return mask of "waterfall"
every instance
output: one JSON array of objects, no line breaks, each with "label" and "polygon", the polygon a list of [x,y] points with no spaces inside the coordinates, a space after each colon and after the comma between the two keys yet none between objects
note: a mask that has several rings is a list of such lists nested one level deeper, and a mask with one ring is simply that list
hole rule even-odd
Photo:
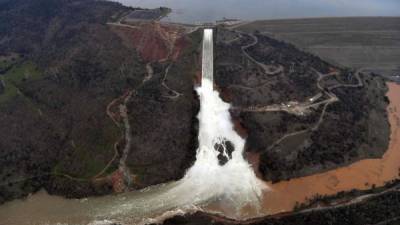
[{"label": "waterfall", "polygon": [[249,164],[243,157],[245,140],[238,135],[235,131],[229,111],[230,105],[222,101],[218,92],[214,90],[213,75],[213,29],[204,29],[202,61],[202,84],[196,90],[200,98],[200,111],[198,115],[199,123],[199,148],[197,151],[196,162],[188,171],[186,175],[182,180],[186,183],[194,183],[192,193],[199,198],[217,198],[221,201],[225,201],[238,209],[250,204],[256,206],[258,205],[263,189],[267,188],[264,183],[257,178],[253,170]]},{"label": "waterfall", "polygon": [[[181,180],[164,184],[152,186],[143,190],[114,195],[77,200],[45,195],[33,195],[30,201],[23,201],[19,200],[0,208],[0,223],[13,225],[30,224],[88,224],[93,225],[114,224],[142,224],[155,223],[177,214],[182,214],[195,210],[210,210],[209,206],[217,202],[220,207],[211,211],[225,213],[226,216],[238,219],[246,217],[248,214],[242,212],[242,208],[258,208],[262,191],[266,188],[263,182],[257,179],[253,170],[243,156],[245,140],[235,132],[229,111],[230,105],[222,101],[218,92],[213,89],[213,33],[211,29],[205,29],[203,45],[203,65],[202,70],[203,74],[201,86],[195,88],[200,98],[200,111],[198,115],[199,123],[199,144],[194,165],[189,169]],[[29,219],[20,216],[26,212],[30,215]]]},{"label": "waterfall", "polygon": [[[113,209],[105,209],[104,213],[119,215],[130,212],[131,216],[145,218],[150,215],[169,215],[187,210],[197,209],[210,203],[215,202],[223,203],[224,207],[230,210],[230,216],[240,218],[240,209],[246,206],[258,207],[263,190],[267,189],[264,183],[258,179],[250,165],[243,157],[245,140],[235,132],[229,111],[230,105],[221,99],[218,92],[213,87],[213,29],[204,29],[202,64],[202,84],[195,89],[200,98],[200,111],[198,115],[199,125],[199,144],[194,165],[189,169],[181,180],[160,186],[151,187],[136,197],[130,197],[120,200],[119,204],[115,203]],[[154,220],[145,219],[143,223],[154,222]]]}]

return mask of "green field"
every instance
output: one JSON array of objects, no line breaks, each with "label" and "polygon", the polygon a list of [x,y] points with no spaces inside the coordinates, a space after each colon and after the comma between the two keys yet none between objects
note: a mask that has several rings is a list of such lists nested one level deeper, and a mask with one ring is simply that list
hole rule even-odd
[{"label": "green field", "polygon": [[20,94],[18,87],[21,83],[38,79],[43,75],[36,66],[31,62],[25,62],[14,66],[3,75],[0,75],[0,80],[4,89],[0,96],[0,103],[4,102]]}]

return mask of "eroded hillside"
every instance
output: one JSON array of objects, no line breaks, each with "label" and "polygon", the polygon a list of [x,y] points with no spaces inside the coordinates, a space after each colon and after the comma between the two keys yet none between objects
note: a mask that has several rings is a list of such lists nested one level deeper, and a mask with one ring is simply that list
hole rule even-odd
[{"label": "eroded hillside", "polygon": [[196,69],[198,33],[183,37],[182,31],[175,27],[162,26],[155,22],[145,21],[138,24],[138,29],[113,25],[120,17],[134,10],[115,3],[99,1],[59,1],[53,0],[21,1],[2,1],[0,14],[2,66],[0,92],[1,149],[0,202],[26,195],[43,187],[51,193],[72,197],[81,197],[139,188],[180,178],[193,161],[196,147],[196,126],[197,102],[193,89],[193,79]]}]

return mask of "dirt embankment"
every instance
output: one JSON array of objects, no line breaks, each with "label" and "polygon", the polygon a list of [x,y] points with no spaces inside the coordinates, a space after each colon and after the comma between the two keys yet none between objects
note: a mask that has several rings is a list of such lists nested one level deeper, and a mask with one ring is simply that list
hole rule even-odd
[{"label": "dirt embankment", "polygon": [[176,60],[186,44],[184,37],[181,34],[185,31],[181,28],[173,25],[164,25],[157,22],[147,22],[139,23],[139,22],[133,26],[112,26],[112,28],[122,39],[125,45],[136,49],[144,61],[149,62],[161,62],[167,60],[167,59]]},{"label": "dirt embankment", "polygon": [[[125,145],[124,156],[123,161],[127,163],[123,168],[124,173],[120,172],[121,168],[113,173],[111,180],[115,193],[132,188],[136,189],[176,179],[186,170],[186,164],[187,157],[192,158],[187,149],[188,141],[192,149],[191,138],[180,138],[185,129],[192,129],[192,123],[186,123],[184,118],[191,119],[194,98],[190,98],[193,94],[191,82],[186,82],[193,79],[187,74],[192,70],[186,68],[186,61],[178,60],[178,58],[188,59],[185,48],[189,46],[190,38],[186,36],[185,31],[182,27],[168,24],[164,24],[154,21],[140,21],[127,24],[115,23],[109,23],[110,29],[118,35],[126,47],[137,52],[146,68],[147,74],[139,85],[131,88],[138,94],[126,102],[124,95],[114,100],[108,105],[107,113],[114,122],[121,127],[132,127],[131,131],[124,132],[125,142],[121,141],[120,146]],[[162,125],[170,130],[168,138],[163,138]],[[127,113],[125,117],[121,116],[119,107],[126,107]],[[182,143],[177,142],[173,135],[178,135]],[[123,124],[121,119],[129,119],[130,122]],[[126,140],[131,134],[131,142]],[[163,116],[169,117],[166,121]],[[158,141],[149,141],[156,138]],[[181,113],[181,117],[175,117]],[[122,155],[122,147],[119,152]],[[164,148],[170,152],[166,153]]]}]

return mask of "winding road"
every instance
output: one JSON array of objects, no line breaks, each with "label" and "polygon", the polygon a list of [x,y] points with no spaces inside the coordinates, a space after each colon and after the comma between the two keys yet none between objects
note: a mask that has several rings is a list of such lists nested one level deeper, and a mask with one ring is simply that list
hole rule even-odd
[{"label": "winding road", "polygon": [[[345,84],[339,83],[329,87],[324,87],[321,85],[321,81],[330,76],[339,75],[339,72],[335,71],[327,74],[323,74],[314,68],[311,69],[318,75],[318,78],[316,84],[320,92],[309,98],[309,101],[303,102],[290,101],[285,103],[262,106],[251,106],[246,108],[236,107],[233,109],[245,112],[252,112],[256,113],[265,112],[273,112],[282,111],[299,116],[303,116],[308,114],[311,112],[310,108],[316,109],[322,105],[324,106],[318,120],[312,127],[299,131],[286,134],[274,142],[267,150],[269,150],[273,148],[289,137],[302,134],[308,132],[317,130],[323,121],[328,106],[333,103],[340,101],[334,93],[332,93],[332,90],[343,87],[348,88],[355,88],[362,87],[363,85],[360,75],[361,69],[356,71],[354,75],[357,80],[357,84]],[[242,32],[234,30],[230,29],[239,35],[239,37],[232,40],[227,43],[228,44],[246,35],[250,36],[253,40],[251,43],[241,46],[241,50],[244,56],[264,70],[265,74],[270,75],[275,75],[284,72],[284,68],[280,65],[275,71],[270,71],[270,66],[258,61],[251,56],[246,50],[258,44],[258,38],[253,34],[246,34]],[[328,96],[329,98],[318,102],[314,102],[324,95]],[[251,90],[254,88],[250,87],[239,86],[238,88],[243,88]]]}]

